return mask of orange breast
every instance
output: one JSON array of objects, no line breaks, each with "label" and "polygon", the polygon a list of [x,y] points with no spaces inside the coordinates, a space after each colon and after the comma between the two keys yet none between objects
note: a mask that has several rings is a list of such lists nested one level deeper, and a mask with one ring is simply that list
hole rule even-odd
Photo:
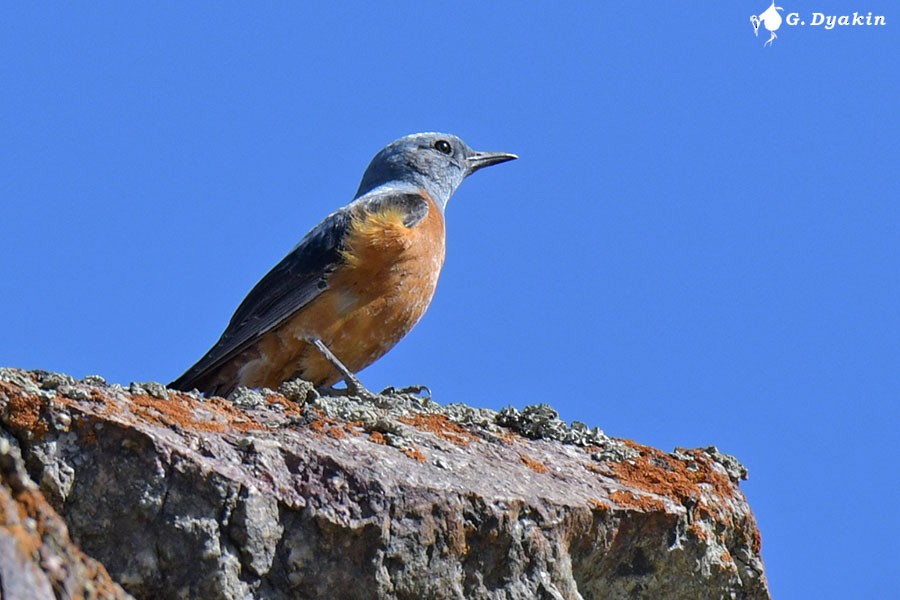
[{"label": "orange breast", "polygon": [[445,257],[445,228],[441,211],[432,199],[428,198],[429,208],[427,215],[411,228],[404,225],[402,211],[390,210],[375,214],[361,212],[354,220],[345,240],[344,263],[330,276],[327,290],[258,344],[259,359],[247,363],[240,373],[242,385],[276,387],[285,380],[298,376],[320,385],[331,385],[340,379],[339,374],[305,339],[319,337],[351,371],[361,370],[385,354],[420,320],[431,301]]}]

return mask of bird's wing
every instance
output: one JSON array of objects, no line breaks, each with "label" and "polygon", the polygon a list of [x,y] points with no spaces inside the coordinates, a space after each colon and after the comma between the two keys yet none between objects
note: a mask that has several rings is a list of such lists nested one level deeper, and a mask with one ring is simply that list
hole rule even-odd
[{"label": "bird's wing", "polygon": [[412,227],[424,217],[428,209],[427,201],[419,194],[405,193],[394,190],[372,191],[349,205],[333,213],[308,233],[290,253],[257,283],[235,312],[220,339],[197,363],[170,385],[177,389],[191,388],[197,381],[243,351],[265,333],[281,324],[326,290],[330,274],[340,265],[346,236],[356,214],[360,212],[378,212],[392,207],[402,210],[406,216],[404,223]]},{"label": "bird's wing", "polygon": [[262,335],[283,322],[327,289],[328,276],[340,262],[344,238],[351,221],[349,207],[344,207],[329,216],[307,234],[293,250],[258,282],[236,310],[220,339],[197,363],[170,385],[175,388],[184,389],[244,350]]}]

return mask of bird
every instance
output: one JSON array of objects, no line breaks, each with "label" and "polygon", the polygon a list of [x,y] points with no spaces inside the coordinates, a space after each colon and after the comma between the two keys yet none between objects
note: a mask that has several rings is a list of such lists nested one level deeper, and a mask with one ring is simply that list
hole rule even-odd
[{"label": "bird", "polygon": [[333,393],[336,382],[345,382],[343,393],[369,398],[377,396],[364,387],[355,374],[383,356],[403,338],[423,316],[432,299],[445,258],[445,208],[453,194],[466,177],[483,168],[519,158],[514,153],[474,151],[456,135],[428,132],[404,136],[383,147],[372,159],[351,202],[327,216],[254,286],[234,313],[220,339],[201,359],[168,386],[174,390],[197,390],[208,396],[227,396],[239,387],[277,389],[282,383],[299,377]]}]

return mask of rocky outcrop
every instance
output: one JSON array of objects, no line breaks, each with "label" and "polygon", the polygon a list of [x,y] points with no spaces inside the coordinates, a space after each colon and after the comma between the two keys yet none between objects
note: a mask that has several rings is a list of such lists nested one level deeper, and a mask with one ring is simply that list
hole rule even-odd
[{"label": "rocky outcrop", "polygon": [[55,598],[116,599],[131,598],[109,576],[103,566],[80,551],[71,541],[65,523],[47,502],[25,471],[19,451],[5,435],[0,435],[0,598],[7,600],[51,600]]},{"label": "rocky outcrop", "polygon": [[[609,436],[578,423],[567,425],[547,406],[497,412],[460,405],[442,405],[394,390],[369,403],[357,399],[321,397],[304,382],[290,382],[277,392],[241,390],[226,400],[167,390],[158,384],[107,385],[99,376],[77,381],[65,375],[4,369],[0,371],[0,429],[12,453],[19,452],[41,493],[24,483],[27,493],[47,501],[63,517],[80,549],[102,563],[120,586],[138,598],[664,598],[768,598],[756,524],[737,482],[747,474],[737,461],[710,448],[665,452]],[[84,587],[106,574],[63,536],[67,559],[89,567],[65,571]],[[12,560],[26,561],[39,572],[46,561],[30,545],[13,557],[0,534],[0,569],[5,587]],[[116,587],[91,584],[100,596],[122,594]],[[2,497],[7,521],[17,491]]]}]

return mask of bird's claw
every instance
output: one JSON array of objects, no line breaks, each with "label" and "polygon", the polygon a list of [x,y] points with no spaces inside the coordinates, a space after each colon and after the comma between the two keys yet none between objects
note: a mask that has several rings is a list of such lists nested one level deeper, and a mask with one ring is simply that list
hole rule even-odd
[{"label": "bird's claw", "polygon": [[355,384],[346,381],[346,387],[342,388],[337,388],[333,386],[321,386],[315,390],[322,396],[339,397],[353,397],[368,401],[373,401],[378,399],[379,395],[372,392],[365,387],[357,380]]},{"label": "bird's claw", "polygon": [[345,394],[348,396],[355,397],[367,401],[372,401],[377,400],[379,394],[376,394],[367,389],[355,376],[351,376],[344,379],[346,385]]},{"label": "bird's claw", "polygon": [[385,396],[396,396],[406,394],[411,394],[426,400],[430,400],[432,396],[432,393],[429,387],[424,385],[413,385],[400,388],[396,388],[393,386],[388,386],[380,392],[380,395]]}]

